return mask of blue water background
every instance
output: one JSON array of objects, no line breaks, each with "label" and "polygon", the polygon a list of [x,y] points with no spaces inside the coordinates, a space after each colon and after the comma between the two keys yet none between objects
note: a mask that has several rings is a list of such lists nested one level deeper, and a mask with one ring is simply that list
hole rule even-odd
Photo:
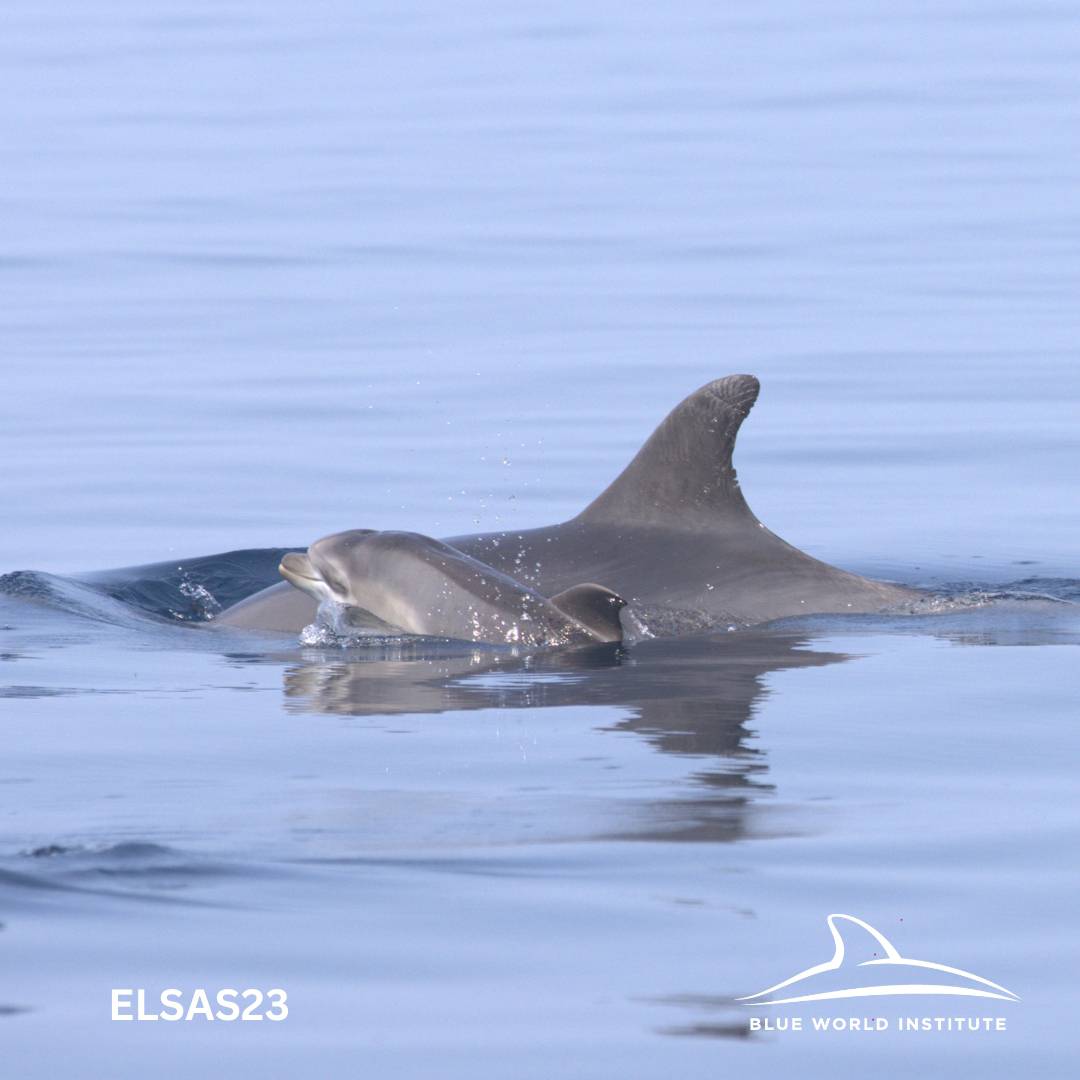
[{"label": "blue water background", "polygon": [[[764,383],[735,458],[751,507],[775,532],[830,563],[914,583],[1014,584],[1076,596],[1080,438],[1080,17],[1072,3],[520,3],[8,2],[0,38],[0,503],[0,570],[55,574],[311,540],[346,527],[404,528],[439,536],[568,518],[606,485],[676,401],[712,377],[747,370]],[[724,643],[639,653],[620,666],[388,659],[367,667],[285,642],[213,638],[119,614],[3,596],[0,1007],[11,1075],[190,1076],[225,1066],[235,1075],[578,1077],[945,1073],[1064,1075],[1075,1057],[1076,887],[1076,616],[1060,605],[1023,603],[915,621],[824,620],[726,652]],[[910,952],[975,970],[1021,993],[1001,1037],[745,1039],[733,998],[827,957],[826,913],[865,916]],[[106,1020],[110,986],[285,985],[295,1010],[285,1025],[123,1025]]]}]

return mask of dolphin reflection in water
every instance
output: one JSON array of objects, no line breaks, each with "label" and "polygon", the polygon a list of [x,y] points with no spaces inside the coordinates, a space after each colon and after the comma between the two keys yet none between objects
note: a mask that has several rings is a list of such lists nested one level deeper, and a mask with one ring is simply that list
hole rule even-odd
[{"label": "dolphin reflection in water", "polygon": [[379,651],[373,649],[305,651],[301,662],[289,664],[284,673],[285,706],[292,712],[360,716],[385,716],[470,711],[606,706],[600,731],[635,734],[656,751],[685,759],[692,766],[686,781],[668,798],[656,796],[639,805],[625,823],[611,826],[621,838],[691,841],[729,841],[747,835],[756,800],[770,794],[764,752],[752,745],[747,723],[768,692],[767,677],[774,672],[836,664],[851,659],[846,654],[813,650],[806,635],[774,630],[641,641],[630,651],[616,644],[539,651],[524,657],[497,650],[448,649],[442,656],[420,643]]}]

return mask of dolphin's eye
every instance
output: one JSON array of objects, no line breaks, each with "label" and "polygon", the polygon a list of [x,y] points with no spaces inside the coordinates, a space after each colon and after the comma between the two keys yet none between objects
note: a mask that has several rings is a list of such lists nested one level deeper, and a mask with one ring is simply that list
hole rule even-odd
[{"label": "dolphin's eye", "polygon": [[323,574],[323,579],[330,589],[337,594],[345,594],[346,590],[345,586],[339,579],[332,575]]}]

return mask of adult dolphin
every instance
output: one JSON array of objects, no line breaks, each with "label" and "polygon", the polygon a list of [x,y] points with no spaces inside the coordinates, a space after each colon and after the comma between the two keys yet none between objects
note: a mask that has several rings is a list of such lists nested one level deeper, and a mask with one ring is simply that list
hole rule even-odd
[{"label": "adult dolphin", "polygon": [[[860,577],[810,557],[776,536],[757,519],[743,498],[731,460],[738,431],[759,395],[758,379],[741,373],[706,384],[675,407],[612,484],[575,517],[558,525],[447,538],[452,547],[519,580],[548,597],[584,581],[598,582],[624,597],[653,633],[674,633],[720,625],[748,626],[798,614],[876,612],[920,595],[913,590]],[[281,582],[246,599],[224,612],[216,621],[237,627],[296,632],[313,620],[317,606],[311,597]]]}]

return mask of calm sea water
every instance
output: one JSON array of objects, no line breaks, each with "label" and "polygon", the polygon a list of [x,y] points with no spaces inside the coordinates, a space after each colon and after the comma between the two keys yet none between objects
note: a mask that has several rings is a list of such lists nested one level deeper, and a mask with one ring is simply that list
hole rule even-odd
[{"label": "calm sea water", "polygon": [[[1076,1055],[1076,756],[1080,278],[1080,18],[1070,3],[694,4],[31,3],[13,0],[0,35],[0,453],[0,574],[0,601],[0,1031],[11,1076],[138,1075],[569,1077],[880,1074],[1066,1075]],[[440,536],[570,517],[614,476],[671,406],[701,383],[736,370],[758,374],[764,391],[739,440],[738,470],[754,512],[790,542],[843,567],[917,584],[1005,591],[1009,599],[932,617],[810,620],[746,633],[532,657],[409,649],[356,654],[154,620],[77,585],[72,573],[240,549],[302,544],[343,527],[406,528]],[[1022,1002],[834,1003],[783,1014],[1003,1016],[1005,1033],[747,1036],[746,995],[829,956],[828,913],[863,917],[907,954],[969,969],[1015,990]],[[111,1023],[110,987],[284,986],[293,1012],[283,1024]]]}]

